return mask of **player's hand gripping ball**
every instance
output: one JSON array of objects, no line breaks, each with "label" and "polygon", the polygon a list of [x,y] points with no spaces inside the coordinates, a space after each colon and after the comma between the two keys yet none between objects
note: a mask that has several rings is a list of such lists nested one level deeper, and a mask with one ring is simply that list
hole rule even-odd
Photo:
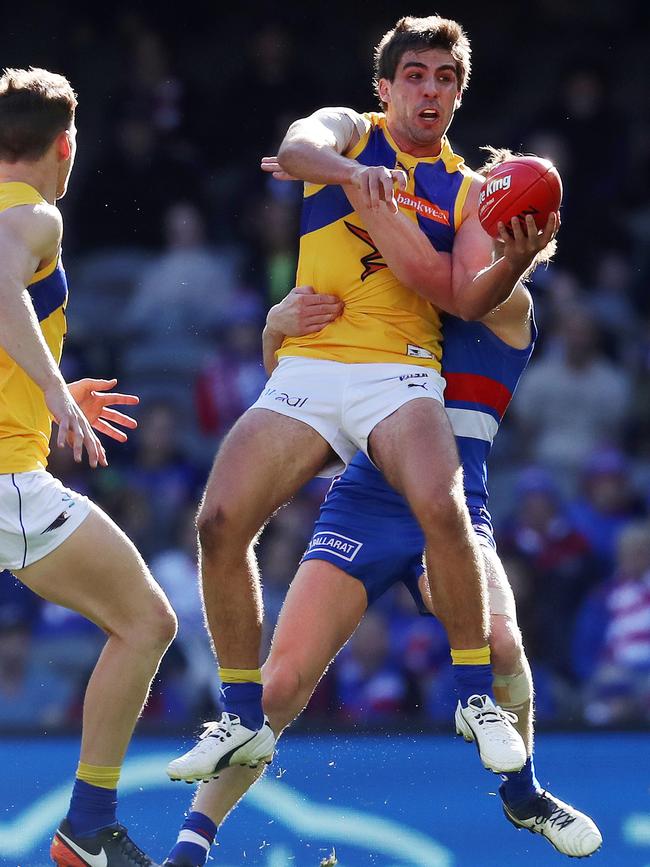
[{"label": "player's hand gripping ball", "polygon": [[531,156],[522,156],[504,162],[493,168],[486,177],[479,194],[478,216],[484,230],[493,238],[499,239],[497,225],[501,221],[511,233],[510,222],[513,217],[518,217],[525,232],[525,218],[528,213],[532,215],[539,230],[544,230],[550,213],[558,211],[562,200],[562,182],[557,170],[549,160]]}]

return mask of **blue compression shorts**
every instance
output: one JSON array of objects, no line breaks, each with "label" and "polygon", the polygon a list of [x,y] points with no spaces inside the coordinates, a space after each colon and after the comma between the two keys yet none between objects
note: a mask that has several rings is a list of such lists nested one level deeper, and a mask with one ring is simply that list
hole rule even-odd
[{"label": "blue compression shorts", "polygon": [[[373,512],[363,510],[363,504],[357,499],[349,497],[349,509],[345,497],[339,494],[336,499],[336,508],[331,507],[328,499],[324,502],[302,562],[315,559],[328,561],[362,582],[366,591],[369,605],[376,601],[393,585],[402,581],[410,592],[421,614],[429,614],[418,587],[418,580],[423,572],[424,535],[416,521],[409,512],[397,513],[392,509],[383,514],[375,502]],[[473,527],[480,543],[496,549],[489,515],[482,511],[471,515]]]}]

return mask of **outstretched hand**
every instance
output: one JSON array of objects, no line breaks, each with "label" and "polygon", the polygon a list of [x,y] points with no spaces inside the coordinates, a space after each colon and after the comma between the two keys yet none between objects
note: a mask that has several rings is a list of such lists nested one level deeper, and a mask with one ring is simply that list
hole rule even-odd
[{"label": "outstretched hand", "polygon": [[114,426],[116,424],[131,430],[137,428],[137,420],[117,410],[111,408],[114,404],[125,405],[135,405],[139,404],[139,397],[132,395],[108,391],[117,384],[117,379],[108,380],[87,378],[69,384],[68,387],[74,399],[93,428],[119,442],[125,442],[128,438],[126,433]]}]

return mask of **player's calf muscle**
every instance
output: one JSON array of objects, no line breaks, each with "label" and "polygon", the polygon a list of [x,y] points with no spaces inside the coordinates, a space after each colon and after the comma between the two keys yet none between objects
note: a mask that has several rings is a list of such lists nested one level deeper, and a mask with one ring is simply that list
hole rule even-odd
[{"label": "player's calf muscle", "polygon": [[502,615],[492,615],[491,620],[490,646],[492,663],[495,673],[504,675],[516,673],[522,670],[522,665],[524,654],[521,634],[517,625],[509,617]]}]

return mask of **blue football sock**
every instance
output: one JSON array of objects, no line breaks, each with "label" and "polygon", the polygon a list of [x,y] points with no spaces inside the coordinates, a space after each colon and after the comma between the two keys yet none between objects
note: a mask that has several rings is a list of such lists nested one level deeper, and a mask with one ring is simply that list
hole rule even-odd
[{"label": "blue football sock", "polygon": [[530,756],[520,771],[502,774],[503,783],[500,787],[500,793],[507,805],[515,810],[535,798],[541,791],[541,787],[536,777],[533,757]]},{"label": "blue football sock", "polygon": [[244,683],[224,683],[221,688],[224,701],[224,707],[227,712],[238,715],[244,726],[254,730],[260,729],[264,721],[264,715],[262,707],[262,699],[263,689],[261,684],[250,682]]},{"label": "blue football sock", "polygon": [[206,864],[210,850],[216,834],[217,827],[211,819],[202,813],[193,811],[187,817],[179,833],[177,842],[168,855],[168,861],[173,865],[177,862],[184,865],[192,865],[192,867],[202,867]]},{"label": "blue football sock", "polygon": [[452,668],[454,679],[454,683],[457,694],[463,706],[467,705],[469,699],[473,694],[482,695],[486,694],[493,699],[492,686],[492,670],[490,664],[474,665],[453,665]]},{"label": "blue football sock", "polygon": [[116,823],[117,790],[95,786],[76,778],[67,818],[75,835],[82,836],[91,836],[99,830]]}]

